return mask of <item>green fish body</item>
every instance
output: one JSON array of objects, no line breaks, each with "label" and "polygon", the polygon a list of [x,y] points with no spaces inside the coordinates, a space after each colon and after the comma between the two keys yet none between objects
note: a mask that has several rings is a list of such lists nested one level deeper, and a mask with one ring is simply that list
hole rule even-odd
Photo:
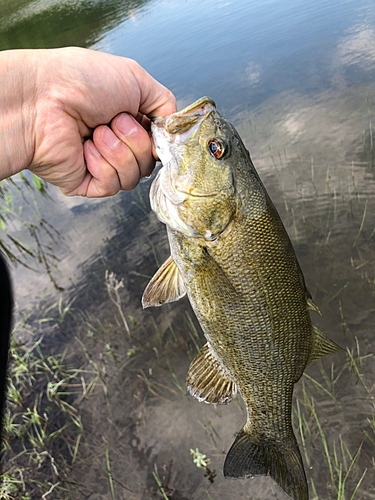
[{"label": "green fish body", "polygon": [[188,392],[200,401],[215,404],[226,404],[239,392],[246,405],[248,417],[227,455],[224,466],[224,477],[236,478],[270,475],[291,499],[308,500],[308,490],[303,464],[291,423],[291,415],[293,388],[307,365],[324,355],[341,349],[311,324],[309,309],[319,312],[308,291],[291,243],[279,216],[266,191],[236,130],[219,115],[212,100],[205,97],[185,109],[166,118],[156,118],[152,125],[153,138],[163,165],[152,185],[150,195],[152,209],[167,226],[171,256],[159,270],[146,288],[142,300],[144,308],[177,300],[186,294],[203,329],[207,343],[191,364],[187,377]]}]

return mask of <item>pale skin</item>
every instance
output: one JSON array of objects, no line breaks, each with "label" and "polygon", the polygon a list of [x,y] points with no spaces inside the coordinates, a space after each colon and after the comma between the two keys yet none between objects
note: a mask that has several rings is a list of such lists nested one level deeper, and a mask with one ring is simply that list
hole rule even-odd
[{"label": "pale skin", "polygon": [[77,195],[91,197],[111,196],[120,191],[134,188],[142,177],[150,175],[154,167],[156,158],[149,132],[150,118],[156,116],[167,116],[176,111],[175,98],[170,91],[155,80],[137,63],[133,60],[90,50],[76,47],[48,50],[17,50],[0,52],[0,180],[27,169],[46,181],[59,187],[63,194],[70,196]]}]

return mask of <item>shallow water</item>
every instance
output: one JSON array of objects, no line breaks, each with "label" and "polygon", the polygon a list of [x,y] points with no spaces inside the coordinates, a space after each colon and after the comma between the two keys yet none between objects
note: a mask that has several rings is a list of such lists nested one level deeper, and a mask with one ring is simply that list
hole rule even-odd
[{"label": "shallow water", "polygon": [[[375,499],[374,351],[375,303],[375,186],[373,160],[373,124],[375,120],[375,26],[372,2],[301,1],[235,2],[203,1],[103,2],[20,2],[7,10],[0,31],[0,48],[23,46],[38,47],[77,44],[135,58],[176,94],[180,108],[205,94],[214,98],[221,113],[235,124],[250,151],[254,163],[293,241],[308,287],[323,314],[321,318],[313,313],[314,324],[350,353],[337,354],[312,365],[295,389],[294,424],[306,468],[311,498]],[[71,364],[88,371],[83,373],[82,392],[96,372],[99,379],[91,394],[78,403],[83,429],[76,458],[70,449],[61,452],[73,465],[65,494],[57,489],[47,498],[134,499],[163,498],[154,475],[158,476],[166,494],[173,499],[286,498],[268,477],[235,482],[224,480],[221,472],[225,455],[247,416],[240,400],[219,408],[198,403],[186,394],[184,382],[190,361],[204,341],[187,299],[152,310],[141,310],[140,298],[149,279],[169,254],[165,229],[149,211],[148,192],[151,180],[144,180],[134,192],[122,193],[107,201],[66,200],[52,188],[48,191],[56,201],[41,200],[41,212],[50,214],[48,219],[65,237],[64,244],[53,246],[60,264],[51,270],[59,284],[65,287],[63,305],[75,299],[67,315],[60,322],[51,306],[59,297],[42,269],[39,275],[18,267],[13,273],[18,303],[23,310],[32,304],[39,335],[45,334],[45,349],[59,351],[68,345],[72,352]],[[131,330],[127,335],[121,316],[109,295],[104,279],[107,269],[125,284],[119,290],[122,310]],[[207,455],[211,474],[193,463],[191,448]],[[50,329],[51,322],[37,322],[53,316],[57,326]],[[114,482],[108,481],[108,462]]]}]

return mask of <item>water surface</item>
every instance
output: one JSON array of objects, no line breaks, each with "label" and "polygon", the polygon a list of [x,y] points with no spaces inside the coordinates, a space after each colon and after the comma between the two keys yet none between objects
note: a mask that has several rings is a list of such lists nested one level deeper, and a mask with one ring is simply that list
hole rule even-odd
[{"label": "water surface", "polygon": [[[373,158],[373,133],[375,94],[375,20],[371,1],[296,1],[208,1],[93,2],[0,2],[4,8],[0,32],[0,48],[49,47],[75,44],[134,58],[176,94],[180,108],[205,94],[215,99],[220,112],[235,124],[250,151],[256,167],[293,241],[308,287],[323,314],[312,319],[319,328],[350,353],[333,355],[311,366],[295,390],[294,425],[306,467],[311,498],[375,499],[374,351],[375,303],[375,188]],[[70,362],[83,370],[82,392],[97,373],[95,390],[72,401],[79,408],[83,428],[78,447],[75,429],[54,451],[57,457],[64,456],[70,467],[64,493],[57,487],[49,498],[91,498],[141,499],[162,498],[155,474],[164,488],[164,494],[173,499],[285,498],[268,477],[236,482],[224,480],[221,472],[225,455],[247,416],[240,400],[218,409],[197,402],[185,394],[187,367],[205,341],[186,298],[154,310],[141,311],[140,298],[149,279],[169,254],[165,230],[150,211],[148,200],[149,180],[143,181],[137,190],[102,201],[64,199],[53,187],[49,191],[54,201],[42,200],[40,208],[66,239],[52,249],[61,261],[52,274],[65,289],[61,299],[65,305],[74,299],[68,314],[58,321],[57,309],[48,309],[59,297],[45,273],[36,274],[18,267],[14,272],[17,300],[24,310],[32,303],[36,319],[56,318],[39,324],[38,335],[44,334],[46,349],[61,350],[68,345],[74,354]],[[106,271],[114,272],[124,286],[118,289],[123,314],[129,325],[130,337],[126,332],[121,314],[110,298],[105,280]],[[195,466],[190,448],[207,455],[211,473]],[[114,482],[108,481],[108,462]]]}]

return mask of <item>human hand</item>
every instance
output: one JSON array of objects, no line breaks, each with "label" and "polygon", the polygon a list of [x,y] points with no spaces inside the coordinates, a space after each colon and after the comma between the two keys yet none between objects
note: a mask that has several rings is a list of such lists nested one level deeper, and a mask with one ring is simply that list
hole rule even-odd
[{"label": "human hand", "polygon": [[0,161],[0,179],[27,168],[46,181],[59,187],[64,194],[69,196],[76,195],[95,197],[112,196],[120,190],[134,188],[142,177],[150,175],[155,164],[149,132],[150,116],[166,116],[176,111],[175,99],[172,93],[156,81],[135,61],[120,57],[81,48],[63,48],[65,49],[7,51],[0,54],[0,110],[3,117],[0,121],[0,157],[5,154],[5,161]]}]

